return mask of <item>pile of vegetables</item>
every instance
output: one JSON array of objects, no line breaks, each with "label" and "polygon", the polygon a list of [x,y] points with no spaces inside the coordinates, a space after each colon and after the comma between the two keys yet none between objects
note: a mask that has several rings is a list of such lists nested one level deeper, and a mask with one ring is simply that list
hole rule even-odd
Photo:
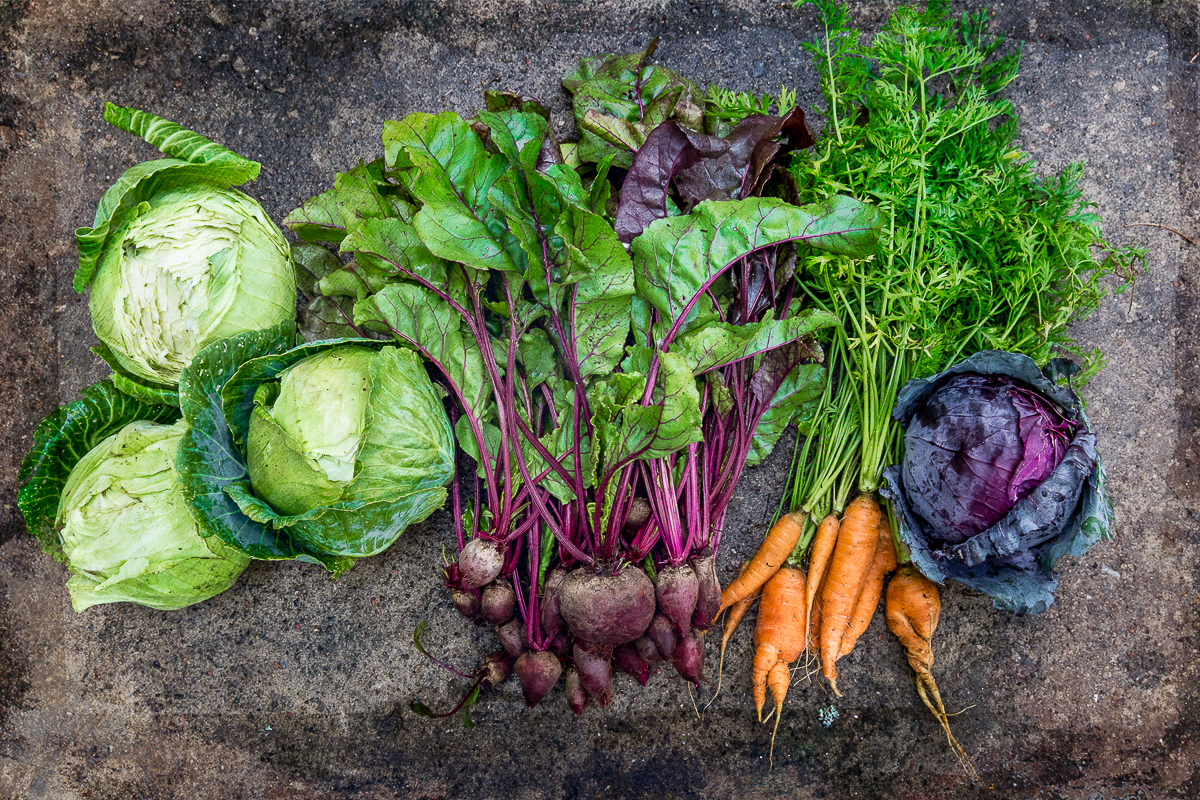
[{"label": "pile of vegetables", "polygon": [[[728,609],[721,650],[757,598],[751,683],[760,722],[770,692],[777,728],[796,661],[809,653],[839,697],[838,670],[885,598],[887,624],[906,649],[918,691],[967,767],[931,671],[941,583],[951,577],[992,597],[998,609],[1035,614],[1053,603],[1055,561],[1112,535],[1103,468],[1076,387],[1103,364],[1072,341],[1068,328],[1130,282],[1142,252],[1109,246],[1079,189],[1079,167],[1043,179],[1015,143],[1016,112],[998,93],[1015,77],[1020,55],[984,33],[984,14],[951,17],[946,3],[900,8],[868,44],[833,0],[816,0],[823,35],[807,47],[821,77],[823,130],[815,137],[792,92],[757,97],[699,85],[651,61],[654,49],[584,58],[561,82],[571,97],[578,141],[560,142],[541,101],[491,90],[477,115],[415,113],[383,125],[381,156],[348,170],[282,220],[299,241],[291,246],[254,200],[232,188],[256,177],[260,166],[153,114],[106,105],[105,120],[161,149],[166,158],[133,166],[101,199],[93,227],[80,229],[76,290],[88,289],[99,354],[114,374],[44,420],[21,470],[20,508],[44,548],[68,565],[74,608],[125,600],[173,610],[228,589],[251,559],[317,562],[337,576],[449,502],[455,554],[438,566],[450,601],[466,617],[494,626],[500,649],[485,656],[458,711],[514,672],[531,707],[563,683],[570,708],[609,704],[614,666],[644,683],[662,662],[699,687],[708,629]],[[721,590],[716,568],[724,520],[743,469],[762,462],[792,423],[799,430],[788,506],[735,580]]]}]

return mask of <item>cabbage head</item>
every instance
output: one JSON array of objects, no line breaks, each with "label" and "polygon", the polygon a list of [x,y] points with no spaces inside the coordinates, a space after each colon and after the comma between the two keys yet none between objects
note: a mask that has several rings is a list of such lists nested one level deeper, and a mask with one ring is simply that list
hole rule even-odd
[{"label": "cabbage head", "polygon": [[135,395],[178,404],[173,394],[183,369],[204,346],[244,331],[265,329],[296,318],[296,278],[288,243],[254,198],[229,187],[256,178],[260,166],[173,123],[140,111],[108,105],[104,119],[125,130],[141,136],[171,157],[132,166],[101,199],[93,227],[76,231],[80,262],[74,285],[78,292],[91,285],[89,307],[100,346],[97,351],[112,367],[118,388]]},{"label": "cabbage head", "polygon": [[193,427],[181,456],[180,466],[193,508],[209,530],[256,558],[316,560],[337,574],[357,559],[382,552],[410,525],[425,519],[444,504],[454,468],[454,442],[441,391],[431,380],[423,359],[413,351],[371,339],[335,339],[276,350],[257,333],[244,333],[204,350],[185,372],[181,390],[184,414]]},{"label": "cabbage head", "polygon": [[170,426],[140,420],[129,423],[94,447],[69,471],[55,521],[62,553],[72,574],[66,585],[76,612],[98,604],[127,601],[163,610],[174,610],[206,600],[231,587],[250,561],[247,556],[214,537],[203,538],[188,508],[174,469],[177,448],[187,426],[183,419]]},{"label": "cabbage head", "polygon": [[906,428],[904,463],[885,469],[882,493],[894,503],[901,540],[908,545],[913,562],[925,576],[940,583],[950,577],[991,596],[996,607],[1019,613],[1040,613],[1052,604],[1058,581],[1053,567],[1062,555],[1082,555],[1099,540],[1111,538],[1112,513],[1105,487],[1105,473],[1081,401],[1071,388],[1053,382],[1074,365],[1056,359],[1043,373],[1028,356],[985,350],[932,377],[911,381],[901,390],[892,416]]}]

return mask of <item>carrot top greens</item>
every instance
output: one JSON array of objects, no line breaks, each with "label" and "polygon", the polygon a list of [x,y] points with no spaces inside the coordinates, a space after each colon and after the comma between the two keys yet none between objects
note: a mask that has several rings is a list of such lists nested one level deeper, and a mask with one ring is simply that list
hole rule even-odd
[{"label": "carrot top greens", "polygon": [[[928,376],[977,351],[1002,350],[1026,354],[1042,366],[1060,354],[1083,362],[1076,387],[1104,366],[1103,354],[1076,341],[1068,327],[1095,311],[1104,297],[1130,288],[1145,251],[1111,245],[1102,234],[1094,207],[1081,193],[1082,164],[1072,164],[1057,174],[1040,175],[1036,162],[1016,145],[1018,119],[1012,103],[999,95],[1018,73],[1020,50],[987,33],[985,12],[952,17],[947,2],[930,2],[925,10],[903,6],[869,42],[850,23],[846,8],[828,0],[804,0],[815,7],[823,33],[806,46],[820,75],[825,128],[813,148],[793,154],[791,170],[802,204],[843,193],[876,204],[886,219],[876,257],[858,261],[825,253],[805,252],[799,267],[813,305],[838,315],[844,325],[833,330],[829,365],[840,381],[826,396],[815,430],[801,448],[790,502],[816,520],[845,502],[852,473],[861,492],[878,489],[883,466],[900,460],[900,426],[890,418],[898,390],[911,378]],[[749,106],[769,107],[771,100],[710,91],[709,101],[730,113]]]}]

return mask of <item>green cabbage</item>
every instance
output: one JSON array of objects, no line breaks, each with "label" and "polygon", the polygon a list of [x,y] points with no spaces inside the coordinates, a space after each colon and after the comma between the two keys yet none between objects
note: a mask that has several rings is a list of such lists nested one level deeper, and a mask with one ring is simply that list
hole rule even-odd
[{"label": "green cabbage", "polygon": [[66,583],[76,612],[101,603],[128,601],[163,610],[178,609],[207,599],[229,588],[249,563],[248,557],[213,537],[201,538],[199,527],[189,511],[173,467],[178,446],[187,426],[182,419],[171,426],[147,421],[130,422],[91,450],[72,468],[64,487],[55,522],[63,554],[73,575]]},{"label": "green cabbage", "polygon": [[182,370],[203,346],[245,330],[267,328],[295,317],[295,282],[288,245],[256,201],[240,192],[200,184],[175,188],[153,196],[152,205],[141,214],[130,213],[117,228],[101,258],[88,303],[96,334],[126,371],[145,381],[176,385]]},{"label": "green cabbage", "polygon": [[205,348],[184,371],[180,391],[183,414],[191,426],[181,447],[178,464],[188,503],[206,530],[255,558],[318,561],[337,575],[359,558],[377,554],[393,543],[408,526],[425,519],[444,504],[454,468],[454,438],[443,404],[443,392],[431,381],[424,360],[413,351],[370,339],[341,339],[313,342],[286,349],[291,336],[278,332],[246,332]]},{"label": "green cabbage", "polygon": [[204,346],[244,331],[266,329],[296,318],[296,278],[288,243],[255,200],[231,187],[257,177],[259,165],[170,122],[149,113],[106,105],[105,119],[121,129],[139,135],[171,157],[139,164],[127,170],[100,200],[94,225],[76,232],[80,260],[74,283],[78,292],[91,285],[89,308],[100,345],[96,351],[113,368],[116,387],[137,396],[177,404],[176,389],[182,370]]}]

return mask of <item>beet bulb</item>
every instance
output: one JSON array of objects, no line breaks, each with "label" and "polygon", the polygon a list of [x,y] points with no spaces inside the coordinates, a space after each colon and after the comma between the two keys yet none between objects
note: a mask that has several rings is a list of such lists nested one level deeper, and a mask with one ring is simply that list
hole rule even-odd
[{"label": "beet bulb", "polygon": [[561,613],[574,636],[583,641],[596,644],[617,645],[632,641],[646,631],[655,611],[655,586],[640,568],[627,565],[615,574],[605,571],[598,572],[582,567],[572,570],[563,581],[561,592]]},{"label": "beet bulb", "polygon": [[479,588],[491,582],[500,574],[504,559],[498,543],[493,540],[477,537],[466,544],[459,555],[458,563],[461,585],[466,588]]},{"label": "beet bulb", "polygon": [[673,655],[678,639],[673,623],[662,614],[656,614],[653,618],[647,631],[646,635],[655,645],[663,659],[668,659]]},{"label": "beet bulb", "polygon": [[611,662],[607,652],[600,654],[593,653],[581,645],[576,644],[573,651],[574,664],[579,673],[582,685],[589,695],[593,697],[601,707],[606,707],[611,699],[612,673]]},{"label": "beet bulb", "polygon": [[509,581],[493,581],[483,589],[481,604],[481,616],[489,623],[499,625],[512,618],[516,602],[516,594]]},{"label": "beet bulb", "polygon": [[690,559],[689,562],[698,579],[698,596],[692,620],[692,627],[706,632],[712,625],[720,608],[722,591],[717,575],[715,559],[706,549],[703,553]]},{"label": "beet bulb", "polygon": [[454,589],[451,593],[452,601],[456,609],[464,616],[470,619],[474,619],[478,614],[481,607],[481,603],[479,593],[474,590],[465,591]]},{"label": "beet bulb", "polygon": [[684,636],[690,630],[693,616],[696,606],[699,587],[697,576],[690,566],[685,564],[664,567],[658,574],[656,585],[657,604],[660,611],[670,619],[680,636]]},{"label": "beet bulb", "polygon": [[579,672],[573,668],[569,668],[566,673],[565,684],[565,693],[568,705],[574,713],[578,715],[583,713],[586,701],[586,695],[583,688]]},{"label": "beet bulb", "polygon": [[507,680],[511,675],[513,667],[513,658],[503,651],[495,651],[484,657],[482,665],[485,671],[484,683],[493,686],[497,686]]},{"label": "beet bulb", "polygon": [[632,644],[626,644],[615,649],[613,655],[613,661],[619,670],[635,678],[643,686],[647,684],[650,674],[650,665],[642,659]]},{"label": "beet bulb", "polygon": [[647,635],[643,635],[634,641],[633,645],[639,657],[648,665],[652,665],[662,660],[662,656],[655,644]]},{"label": "beet bulb", "polygon": [[527,706],[534,707],[553,689],[562,673],[562,665],[558,658],[546,651],[527,651],[516,660],[515,668]]},{"label": "beet bulb", "polygon": [[703,635],[698,631],[693,630],[679,640],[671,660],[678,673],[684,678],[692,683],[698,688],[703,677],[704,639]]},{"label": "beet bulb", "polygon": [[560,594],[562,584],[567,574],[565,570],[555,568],[550,571],[545,580],[540,601],[540,617],[541,629],[543,636],[552,636],[562,629],[564,624],[560,609]]},{"label": "beet bulb", "polygon": [[524,636],[525,630],[518,619],[510,619],[502,625],[498,626],[496,630],[497,638],[503,649],[511,658],[517,658],[525,651],[526,647]]}]

